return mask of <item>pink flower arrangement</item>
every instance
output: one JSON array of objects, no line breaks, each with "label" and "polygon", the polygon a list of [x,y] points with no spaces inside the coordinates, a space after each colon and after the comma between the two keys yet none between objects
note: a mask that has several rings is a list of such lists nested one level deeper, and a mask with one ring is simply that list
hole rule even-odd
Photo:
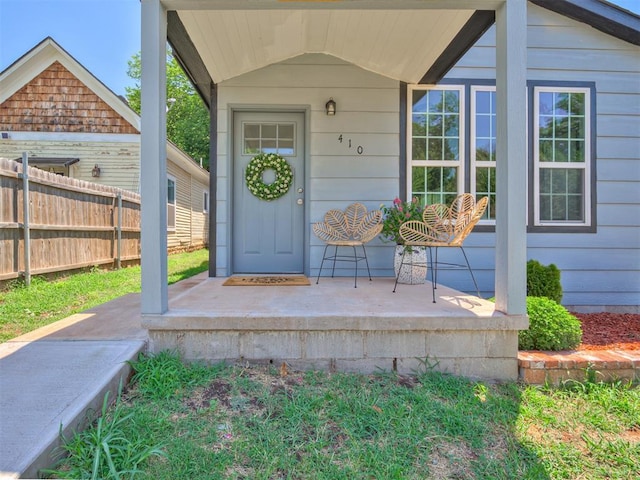
[{"label": "pink flower arrangement", "polygon": [[423,207],[420,203],[417,197],[413,197],[411,201],[405,203],[397,197],[393,201],[392,205],[388,207],[383,204],[380,208],[383,213],[383,228],[380,235],[383,241],[395,242],[397,244],[402,244],[402,240],[399,234],[400,226],[407,221],[412,220],[422,220]]}]

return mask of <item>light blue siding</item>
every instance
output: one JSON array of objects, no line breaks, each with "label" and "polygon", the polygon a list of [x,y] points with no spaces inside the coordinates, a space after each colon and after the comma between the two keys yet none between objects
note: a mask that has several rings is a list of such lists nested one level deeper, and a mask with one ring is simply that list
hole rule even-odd
[{"label": "light blue siding", "polygon": [[[399,192],[399,82],[364,70],[334,57],[318,54],[306,54],[244,75],[221,84],[219,91],[219,144],[226,144],[229,138],[230,111],[234,109],[289,109],[306,111],[308,116],[306,204],[308,258],[304,270],[313,277],[317,274],[324,246],[311,232],[311,224],[321,220],[329,209],[344,209],[349,203],[362,202],[370,209],[378,209],[381,203],[390,203]],[[392,248],[375,239],[367,250],[372,273],[376,275],[392,275]],[[228,259],[231,240],[229,223],[233,221],[229,203],[225,202],[226,214],[218,218],[218,257]],[[219,152],[219,177],[220,195],[226,199],[230,188],[230,152]],[[334,117],[325,115],[325,103],[332,97],[337,104],[337,113]],[[352,265],[338,264],[336,275],[353,275]],[[227,263],[219,260],[217,273],[223,276],[227,274]]]},{"label": "light blue siding", "polygon": [[[528,233],[528,257],[546,264],[554,263],[561,269],[564,292],[563,304],[595,310],[618,306],[633,308],[640,304],[640,48],[605,34],[585,25],[539,7],[528,4],[528,81],[560,81],[595,82],[596,86],[597,177],[597,232],[592,234],[552,233]],[[491,28],[448,74],[448,79],[495,79],[495,29]],[[482,291],[492,294],[492,267],[489,260],[496,254],[486,247],[492,242],[495,235],[488,233],[473,233],[467,247],[471,263],[479,269],[478,277]],[[451,276],[451,286],[470,288],[461,272]]]}]

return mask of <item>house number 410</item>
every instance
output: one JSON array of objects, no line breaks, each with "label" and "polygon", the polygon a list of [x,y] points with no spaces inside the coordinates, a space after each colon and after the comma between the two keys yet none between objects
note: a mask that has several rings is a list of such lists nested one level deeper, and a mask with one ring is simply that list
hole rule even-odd
[{"label": "house number 410", "polygon": [[[339,143],[343,143],[345,140],[348,144],[348,148],[352,148],[352,140],[351,138],[345,139],[341,133],[338,138]],[[363,154],[364,149],[363,148],[361,144],[356,147],[356,151],[359,155]]]}]

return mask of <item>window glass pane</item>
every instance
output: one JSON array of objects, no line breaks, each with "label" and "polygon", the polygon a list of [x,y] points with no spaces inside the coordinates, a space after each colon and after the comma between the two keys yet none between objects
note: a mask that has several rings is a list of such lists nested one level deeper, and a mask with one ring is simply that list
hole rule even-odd
[{"label": "window glass pane", "polygon": [[445,145],[444,160],[459,160],[459,143],[457,138],[453,139],[445,139]]},{"label": "window glass pane", "polygon": [[539,201],[540,207],[540,221],[551,221],[551,203],[550,196],[546,195],[541,195]]},{"label": "window glass pane", "polygon": [[551,169],[540,169],[539,179],[540,184],[539,188],[540,192],[544,194],[551,192]]},{"label": "window glass pane", "polygon": [[293,155],[294,151],[293,140],[279,139],[278,142],[278,153],[282,155]]},{"label": "window glass pane", "polygon": [[574,162],[585,162],[585,146],[584,141],[570,141],[570,156],[569,161]]},{"label": "window glass pane", "polygon": [[549,162],[553,161],[553,140],[541,140],[539,143],[539,160],[545,162]]},{"label": "window glass pane", "polygon": [[427,109],[427,92],[423,90],[413,90],[413,112],[420,113],[426,113]]},{"label": "window glass pane", "polygon": [[413,160],[426,160],[426,138],[413,138],[412,142],[412,146]]},{"label": "window glass pane", "polygon": [[539,139],[546,139],[553,138],[554,136],[553,121],[553,117],[541,115],[539,118],[539,122],[540,126],[539,131]]},{"label": "window glass pane", "polygon": [[440,90],[428,90],[428,112],[436,112],[440,113],[444,111],[443,96],[443,92]]},{"label": "window glass pane", "polygon": [[562,193],[566,193],[566,170],[555,169],[557,170],[551,170],[551,189],[552,193],[557,194]]},{"label": "window glass pane", "polygon": [[459,137],[459,115],[445,115],[444,118],[445,119],[444,132],[445,136],[452,137]]},{"label": "window glass pane", "polygon": [[492,106],[491,93],[493,92],[485,91],[477,91],[475,99],[476,105],[476,113],[489,113],[493,111],[491,107]]},{"label": "window glass pane", "polygon": [[444,132],[443,127],[444,127],[443,122],[443,115],[436,115],[432,114],[428,116],[429,124],[429,136],[436,137],[442,137]]},{"label": "window glass pane", "polygon": [[274,139],[277,138],[277,125],[269,124],[263,124],[261,130],[261,136],[264,140],[266,138],[270,139]]},{"label": "window glass pane", "polygon": [[569,109],[569,100],[570,96],[566,93],[555,93],[554,100],[554,112],[555,116],[562,117],[568,115]]},{"label": "window glass pane", "polygon": [[476,115],[476,126],[475,124],[476,132],[476,137],[490,138],[491,136],[492,121],[492,117],[488,115]]},{"label": "window glass pane", "polygon": [[567,171],[567,192],[574,194],[578,194],[582,195],[584,193],[583,189],[584,183],[584,171],[580,169],[571,169]]},{"label": "window glass pane", "polygon": [[566,205],[566,197],[562,195],[551,195],[551,220],[556,221],[561,221],[567,219]]},{"label": "window glass pane", "polygon": [[578,92],[574,92],[570,94],[570,106],[569,110],[572,116],[584,116],[586,112],[585,107],[585,94]]},{"label": "window glass pane", "polygon": [[262,142],[261,147],[261,151],[265,153],[277,153],[277,144],[275,139],[263,139]]},{"label": "window glass pane", "polygon": [[493,152],[492,142],[487,139],[477,139],[476,142],[476,153],[475,151],[477,161],[489,161],[494,159]]},{"label": "window glass pane", "polygon": [[294,128],[293,124],[279,124],[278,127],[278,138],[281,139],[288,139],[293,140],[294,136]]},{"label": "window glass pane", "polygon": [[167,193],[168,203],[173,204],[175,204],[175,181],[171,179],[168,179],[168,184]]},{"label": "window glass pane", "polygon": [[539,107],[539,111],[541,115],[548,115],[552,113],[554,104],[553,97],[553,93],[549,92],[540,92],[538,97]]},{"label": "window glass pane", "polygon": [[563,140],[559,140],[554,142],[554,160],[552,161],[559,162],[568,162],[568,142]]},{"label": "window glass pane", "polygon": [[567,199],[567,220],[572,221],[584,221],[583,200],[582,195],[570,195]]},{"label": "window glass pane", "polygon": [[426,167],[412,167],[412,196],[425,195],[427,191],[426,186]]},{"label": "window glass pane", "polygon": [[476,199],[478,200],[483,197],[489,197],[489,201],[483,219],[495,220],[495,208],[496,198],[495,191],[496,193],[495,182],[495,167],[484,167],[476,169],[476,187],[475,185]]},{"label": "window glass pane", "polygon": [[412,119],[412,132],[414,136],[426,136],[426,115],[418,114],[413,114]]},{"label": "window glass pane", "polygon": [[260,140],[250,140],[246,139],[245,141],[244,148],[244,153],[247,154],[256,154],[260,153]]},{"label": "window glass pane", "polygon": [[428,160],[442,160],[443,156],[442,139],[440,138],[428,138]]},{"label": "window glass pane", "polygon": [[459,100],[459,91],[445,91],[445,99],[444,112],[459,113],[459,107],[460,109]]},{"label": "window glass pane", "polygon": [[260,125],[258,124],[245,124],[244,127],[244,134],[245,138],[251,138],[255,139],[260,138]]},{"label": "window glass pane", "polygon": [[579,116],[577,117],[572,117],[570,120],[570,138],[575,139],[585,139],[585,128],[584,117]]}]

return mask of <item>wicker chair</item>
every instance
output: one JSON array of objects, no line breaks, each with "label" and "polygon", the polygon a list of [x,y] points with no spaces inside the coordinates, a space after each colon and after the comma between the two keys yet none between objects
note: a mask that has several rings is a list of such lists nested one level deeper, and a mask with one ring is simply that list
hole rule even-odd
[{"label": "wicker chair", "polygon": [[[463,267],[465,266],[438,262],[438,247],[460,247],[478,295],[480,297],[479,289],[462,244],[483,215],[488,203],[488,197],[481,198],[476,204],[473,194],[466,193],[457,196],[450,206],[439,204],[428,205],[423,211],[423,221],[408,221],[401,225],[399,232],[405,246],[428,247],[429,268],[431,272],[433,303],[436,303],[435,292],[437,285],[437,274],[439,264],[453,267]],[[395,292],[398,283],[397,277],[393,292]],[[435,262],[433,258],[432,247],[435,251]],[[405,255],[403,254],[401,267],[405,260]]]},{"label": "wicker chair", "polygon": [[[365,206],[360,203],[353,203],[347,207],[345,211],[337,210],[329,210],[324,217],[324,221],[313,224],[314,235],[326,243],[316,285],[319,281],[325,260],[333,261],[332,276],[334,276],[336,261],[349,261],[355,263],[354,287],[357,287],[358,261],[365,260],[370,280],[371,275],[366,254],[365,244],[375,238],[382,231],[382,213],[379,209],[368,212]],[[338,255],[338,247],[351,247],[354,255]],[[330,246],[335,247],[333,255],[327,255],[327,251]],[[358,246],[362,247],[363,255],[358,255],[356,249]]]}]

